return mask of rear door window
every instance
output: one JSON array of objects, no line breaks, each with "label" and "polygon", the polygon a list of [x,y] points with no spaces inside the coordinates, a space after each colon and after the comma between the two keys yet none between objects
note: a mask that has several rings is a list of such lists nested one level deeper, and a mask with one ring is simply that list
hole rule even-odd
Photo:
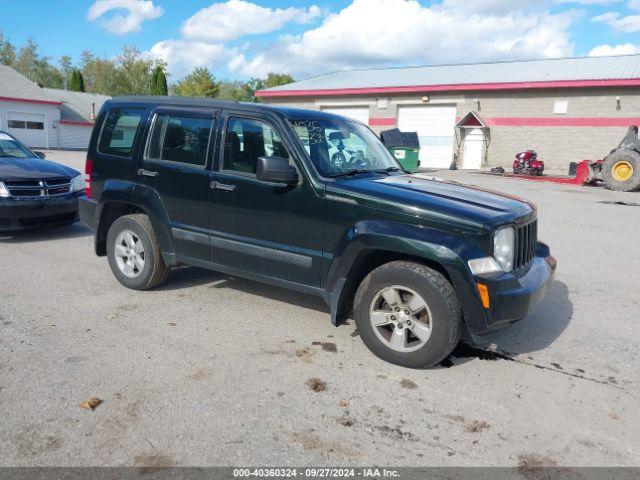
[{"label": "rear door window", "polygon": [[156,114],[147,147],[146,159],[162,161],[175,162],[202,167],[206,165],[208,146],[213,121],[211,117],[205,117],[176,114],[163,114]]},{"label": "rear door window", "polygon": [[108,112],[103,125],[98,144],[98,150],[100,153],[130,158],[132,155],[134,142],[144,111],[143,109],[135,108],[113,108]]}]

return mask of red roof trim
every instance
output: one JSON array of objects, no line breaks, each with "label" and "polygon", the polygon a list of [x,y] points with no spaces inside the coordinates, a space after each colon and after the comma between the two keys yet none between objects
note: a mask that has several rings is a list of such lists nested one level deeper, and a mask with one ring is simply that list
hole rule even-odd
[{"label": "red roof trim", "polygon": [[586,80],[523,82],[487,83],[467,84],[451,84],[416,86],[382,87],[349,88],[339,89],[293,90],[266,90],[256,91],[255,95],[262,98],[277,97],[361,95],[374,94],[405,93],[416,93],[446,91],[464,91],[529,89],[560,88],[603,87],[625,87],[640,86],[640,78],[634,79],[602,80]]},{"label": "red roof trim", "polygon": [[487,124],[491,126],[499,126],[522,127],[528,126],[537,127],[626,127],[640,124],[640,117],[495,117],[484,119]]},{"label": "red roof trim", "polygon": [[396,118],[394,117],[384,117],[380,118],[370,118],[368,122],[370,126],[395,126],[396,124]]},{"label": "red roof trim", "polygon": [[94,124],[93,122],[77,121],[60,120],[59,124],[78,126],[88,126],[92,127]]},{"label": "red roof trim", "polygon": [[26,99],[10,97],[4,97],[0,96],[0,101],[18,102],[25,103],[45,104],[54,105],[61,105],[62,103],[63,102],[57,101],[38,100],[34,99]]}]

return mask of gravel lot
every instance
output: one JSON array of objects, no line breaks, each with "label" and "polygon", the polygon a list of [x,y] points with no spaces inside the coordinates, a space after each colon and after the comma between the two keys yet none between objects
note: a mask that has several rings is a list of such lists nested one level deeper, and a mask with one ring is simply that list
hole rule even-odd
[{"label": "gravel lot", "polygon": [[[483,355],[469,348],[459,348],[442,367],[429,370],[411,370],[386,364],[371,355],[358,338],[353,321],[336,329],[331,325],[327,308],[320,299],[195,268],[176,269],[162,288],[143,293],[127,290],[114,279],[104,258],[93,255],[91,234],[78,224],[71,227],[0,236],[0,410],[0,457],[2,466],[167,465],[419,465],[508,466],[541,463],[574,466],[640,466],[639,362],[640,264],[640,207],[601,203],[617,200],[640,203],[640,194],[610,192],[600,188],[565,186],[446,171],[437,175],[520,195],[539,204],[540,237],[550,245],[559,262],[557,280],[532,317],[491,338],[501,355]],[[49,157],[82,169],[83,153],[50,152]],[[105,401],[92,412],[77,405],[92,395]],[[307,381],[316,378],[327,384],[325,391],[312,391]]]}]

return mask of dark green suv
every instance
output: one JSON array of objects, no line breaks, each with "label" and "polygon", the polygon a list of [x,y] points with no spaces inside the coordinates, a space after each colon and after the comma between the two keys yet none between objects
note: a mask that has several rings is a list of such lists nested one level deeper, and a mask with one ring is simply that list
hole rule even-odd
[{"label": "dark green suv", "polygon": [[557,266],[546,245],[537,240],[536,208],[526,201],[453,183],[407,175],[368,127],[357,122],[322,112],[198,99],[127,97],[106,102],[99,114],[88,151],[86,171],[88,175],[87,197],[80,202],[80,220],[95,232],[95,252],[108,258],[113,274],[127,288],[150,289],[167,279],[171,266],[193,265],[321,296],[326,300],[335,326],[353,311],[358,330],[368,349],[386,361],[409,367],[433,366],[446,357],[464,334],[469,341],[481,341],[480,336],[527,316],[544,294]]}]

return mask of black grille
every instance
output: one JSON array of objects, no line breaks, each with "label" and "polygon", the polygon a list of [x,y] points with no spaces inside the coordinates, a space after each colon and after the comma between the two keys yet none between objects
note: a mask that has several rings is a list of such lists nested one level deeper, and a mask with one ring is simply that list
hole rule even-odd
[{"label": "black grille", "polygon": [[537,245],[537,220],[516,227],[515,248],[514,268],[517,269],[525,266],[534,258]]},{"label": "black grille", "polygon": [[4,182],[7,189],[12,197],[41,197],[61,195],[69,193],[71,189],[70,178],[56,178],[53,179],[14,181]]}]

